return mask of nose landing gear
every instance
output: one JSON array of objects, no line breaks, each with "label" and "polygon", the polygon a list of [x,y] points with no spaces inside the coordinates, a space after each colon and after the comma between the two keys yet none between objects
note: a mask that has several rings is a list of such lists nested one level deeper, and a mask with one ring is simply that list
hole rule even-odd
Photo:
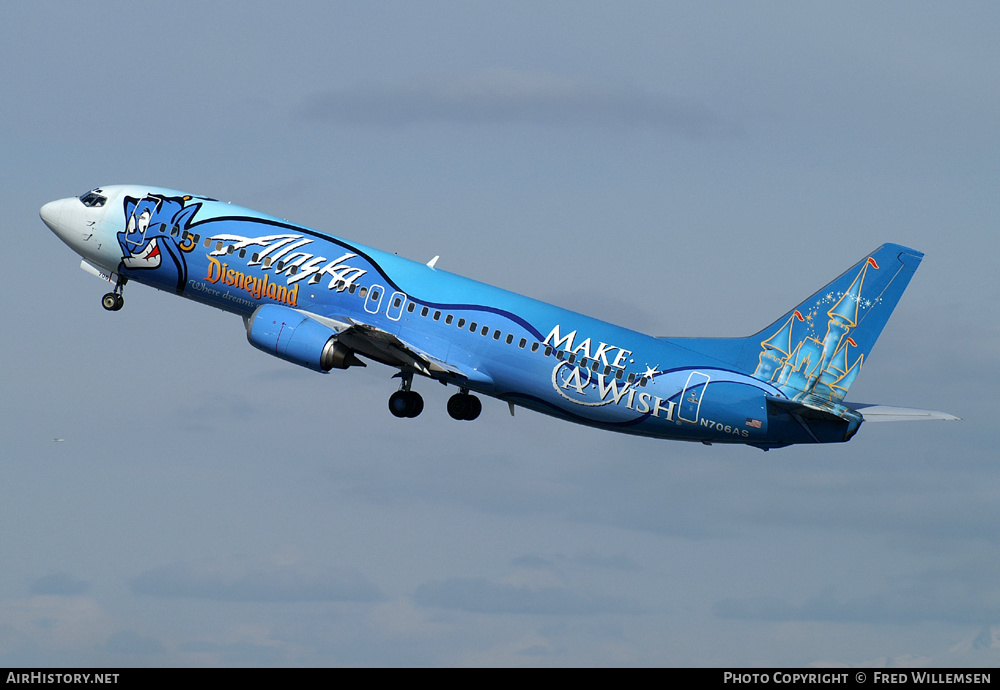
[{"label": "nose landing gear", "polygon": [[122,294],[123,288],[128,280],[119,276],[117,280],[113,291],[105,294],[102,298],[102,304],[103,308],[109,311],[118,311],[123,307],[124,301]]}]

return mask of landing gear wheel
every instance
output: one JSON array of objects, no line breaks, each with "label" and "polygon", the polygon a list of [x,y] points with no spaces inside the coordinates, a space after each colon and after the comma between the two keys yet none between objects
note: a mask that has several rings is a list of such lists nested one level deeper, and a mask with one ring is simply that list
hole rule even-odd
[{"label": "landing gear wheel", "polygon": [[423,411],[424,406],[424,402],[421,396],[414,391],[407,392],[409,409],[408,410],[408,417],[415,418]]},{"label": "landing gear wheel", "polygon": [[478,398],[467,393],[459,393],[452,396],[447,403],[447,409],[450,416],[456,420],[472,421],[480,415],[482,408],[481,402]]},{"label": "landing gear wheel", "polygon": [[422,398],[419,394],[413,391],[397,391],[390,396],[388,405],[391,413],[398,418],[413,418],[418,416],[422,412],[424,405]]},{"label": "landing gear wheel", "polygon": [[123,307],[124,301],[122,295],[112,292],[108,292],[102,298],[102,304],[103,308],[109,311],[118,311]]}]

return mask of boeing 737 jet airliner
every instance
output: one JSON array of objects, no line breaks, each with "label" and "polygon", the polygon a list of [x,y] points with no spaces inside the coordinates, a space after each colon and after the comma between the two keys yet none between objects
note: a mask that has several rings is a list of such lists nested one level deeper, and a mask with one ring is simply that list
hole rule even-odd
[{"label": "boeing 737 jet airliner", "polygon": [[397,417],[417,417],[423,408],[422,398],[412,387],[415,373],[458,388],[446,407],[455,420],[475,420],[482,408],[478,393],[549,415],[593,427],[651,437],[715,443],[743,443],[767,450],[792,444],[848,441],[864,421],[958,418],[939,412],[844,403],[844,398],[922,258],[922,253],[894,244],[883,245],[759,333],[745,338],[661,338],[648,336],[437,269],[434,260],[422,264],[224,202],[165,189],[142,186],[110,186],[46,204],[39,213],[47,226],[83,259],[82,268],[114,284],[102,300],[105,310],[121,310],[123,287],[132,280],[240,315],[250,343],[262,351],[321,373],[365,365],[365,358],[399,370],[400,386],[389,398],[389,410]]}]

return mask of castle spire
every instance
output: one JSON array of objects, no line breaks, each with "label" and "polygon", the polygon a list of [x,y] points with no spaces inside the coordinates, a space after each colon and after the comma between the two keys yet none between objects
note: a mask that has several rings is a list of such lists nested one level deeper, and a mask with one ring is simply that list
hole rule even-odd
[{"label": "castle spire", "polygon": [[827,313],[832,319],[836,319],[850,327],[854,327],[857,323],[861,289],[867,269],[869,265],[878,266],[870,257],[865,263],[853,282],[848,291],[844,293],[838,301]]},{"label": "castle spire", "polygon": [[792,346],[791,348],[792,325],[796,316],[794,313],[783,326],[772,336],[761,343],[763,347],[776,350],[787,356],[791,354]]}]

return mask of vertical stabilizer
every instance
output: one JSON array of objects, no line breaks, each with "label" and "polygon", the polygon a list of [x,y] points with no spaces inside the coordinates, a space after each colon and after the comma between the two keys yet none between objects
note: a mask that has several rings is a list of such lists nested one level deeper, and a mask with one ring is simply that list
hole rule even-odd
[{"label": "vertical stabilizer", "polygon": [[746,339],[743,351],[743,363],[753,376],[776,386],[790,399],[816,404],[841,402],[862,367],[923,256],[920,252],[896,244],[885,244],[866,256],[857,264],[759,333]]}]

